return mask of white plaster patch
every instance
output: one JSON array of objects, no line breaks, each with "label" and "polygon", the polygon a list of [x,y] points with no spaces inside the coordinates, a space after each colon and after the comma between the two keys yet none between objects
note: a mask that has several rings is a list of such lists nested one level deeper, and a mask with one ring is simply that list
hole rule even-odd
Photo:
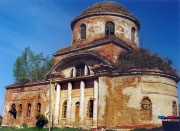
[{"label": "white plaster patch", "polygon": [[129,95],[133,94],[133,93],[135,89],[134,87],[128,87],[124,89],[123,88],[122,93],[125,95]]}]

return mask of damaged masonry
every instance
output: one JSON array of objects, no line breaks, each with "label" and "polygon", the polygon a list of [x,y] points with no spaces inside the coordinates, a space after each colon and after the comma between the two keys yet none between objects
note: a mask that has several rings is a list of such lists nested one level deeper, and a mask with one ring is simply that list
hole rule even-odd
[{"label": "damaged masonry", "polygon": [[[138,33],[140,29],[140,22],[124,7],[118,3],[110,2],[100,2],[89,7],[71,22],[72,34],[72,45],[59,50],[53,54],[55,58],[54,67],[49,72],[47,80],[39,82],[20,84],[14,84],[6,87],[6,92],[3,125],[13,125],[20,126],[24,121],[29,126],[35,126],[35,114],[40,112],[49,118],[49,112],[51,112],[50,122],[55,126],[60,127],[81,127],[87,129],[132,129],[158,127],[162,126],[160,120],[158,120],[158,115],[163,115],[167,116],[171,115],[178,116],[178,102],[177,85],[179,78],[170,67],[156,65],[152,66],[140,64],[147,63],[139,60],[140,57],[136,57],[138,60],[131,60],[136,56],[133,54],[146,54],[147,58],[152,58],[152,55],[142,50],[138,52],[139,42]],[[49,103],[49,95],[52,95],[51,105]],[[167,62],[159,62],[165,65]],[[154,57],[157,60],[161,61],[161,59]],[[134,57],[127,57],[132,55]]]}]

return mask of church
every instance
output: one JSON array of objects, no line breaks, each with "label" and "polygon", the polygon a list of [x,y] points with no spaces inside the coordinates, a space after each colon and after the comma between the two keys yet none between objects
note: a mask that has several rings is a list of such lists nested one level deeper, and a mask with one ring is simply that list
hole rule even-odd
[{"label": "church", "polygon": [[35,116],[38,112],[44,114],[49,120],[51,126],[63,128],[68,127],[90,129],[126,129],[149,128],[160,127],[162,122],[158,118],[159,115],[170,116],[178,116],[178,89],[177,84],[179,81],[179,77],[160,68],[154,68],[144,67],[138,68],[134,67],[121,69],[120,64],[124,60],[119,59],[119,55],[139,49],[139,37],[138,33],[140,29],[140,21],[134,16],[123,6],[118,3],[112,2],[100,2],[93,5],[84,10],[80,15],[71,21],[72,37],[72,42],[70,46],[58,50],[54,54],[54,66],[48,73],[46,80],[38,82],[31,82],[23,84],[13,84],[6,87],[3,124],[9,126],[11,125],[20,126],[25,122],[29,126],[35,126],[36,121]]}]

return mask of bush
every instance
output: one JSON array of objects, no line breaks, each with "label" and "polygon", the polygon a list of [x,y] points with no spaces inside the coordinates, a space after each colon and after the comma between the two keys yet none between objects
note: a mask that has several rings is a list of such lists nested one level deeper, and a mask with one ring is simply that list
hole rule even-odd
[{"label": "bush", "polygon": [[36,127],[41,128],[43,128],[48,122],[48,120],[44,115],[39,113],[39,114],[36,115]]},{"label": "bush", "polygon": [[178,77],[178,70],[172,67],[172,61],[168,58],[160,58],[157,54],[153,54],[148,51],[148,50],[140,48],[141,49],[132,50],[127,52],[121,53],[118,57],[118,61],[117,66],[119,71],[124,71],[126,72],[131,69],[141,69],[145,68],[154,69],[158,69],[164,72],[175,76]]},{"label": "bush", "polygon": [[24,128],[28,128],[28,127],[27,123],[23,122],[21,126]]}]

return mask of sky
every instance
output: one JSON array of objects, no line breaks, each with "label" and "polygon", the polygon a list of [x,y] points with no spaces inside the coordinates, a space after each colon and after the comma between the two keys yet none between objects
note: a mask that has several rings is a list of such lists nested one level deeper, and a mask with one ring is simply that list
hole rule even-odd
[{"label": "sky", "polygon": [[[87,8],[97,2],[101,2],[103,0],[0,0],[0,115],[2,115],[3,111],[5,92],[5,86],[9,85],[14,83],[13,71],[13,67],[17,57],[21,55],[25,47],[29,47],[36,53],[43,52],[44,56],[51,55],[59,49],[67,46],[71,45],[71,34],[72,32],[70,26],[71,21]],[[169,57],[173,62],[173,66],[178,69],[180,69],[180,1],[178,0],[110,0],[116,2],[117,2],[123,5],[139,19],[141,25],[139,33],[140,47],[149,49],[152,53],[156,53],[160,56],[164,58]],[[178,93],[180,97],[180,91],[178,88]],[[180,83],[178,86],[180,87]]]}]

